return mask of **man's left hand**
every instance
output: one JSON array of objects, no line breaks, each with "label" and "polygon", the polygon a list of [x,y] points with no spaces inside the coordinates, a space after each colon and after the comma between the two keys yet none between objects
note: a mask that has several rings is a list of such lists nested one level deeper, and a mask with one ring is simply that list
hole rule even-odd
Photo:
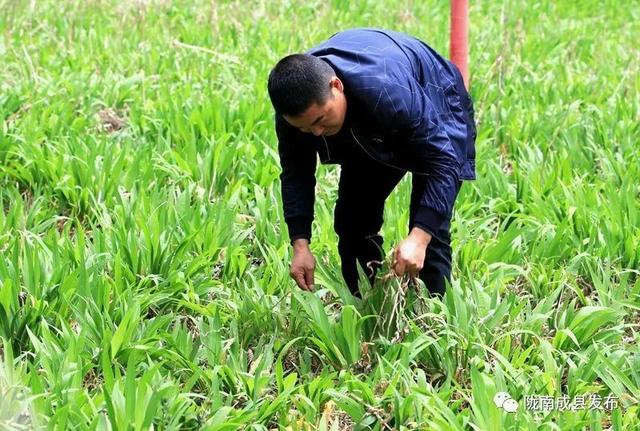
[{"label": "man's left hand", "polygon": [[401,276],[407,273],[413,276],[417,276],[424,264],[427,247],[431,240],[432,236],[427,232],[415,226],[406,238],[398,244],[395,250],[392,268],[397,275]]}]

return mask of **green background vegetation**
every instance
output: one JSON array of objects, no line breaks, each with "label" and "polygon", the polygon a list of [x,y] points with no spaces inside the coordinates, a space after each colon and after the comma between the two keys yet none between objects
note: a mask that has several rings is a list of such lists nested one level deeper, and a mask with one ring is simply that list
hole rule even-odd
[{"label": "green background vegetation", "polygon": [[[478,181],[463,185],[453,222],[454,282],[442,302],[404,288],[399,280],[383,279],[364,305],[350,298],[341,284],[332,218],[338,167],[319,167],[313,249],[319,261],[316,294],[301,293],[287,275],[291,254],[280,203],[276,144],[266,86],[267,71],[282,55],[303,50],[348,26],[377,26],[410,32],[447,54],[449,9],[447,1],[238,1],[234,2],[132,1],[35,2],[0,0],[0,413],[0,428],[46,426],[59,429],[361,429],[637,429],[640,392],[639,312],[640,222],[640,58],[637,47],[640,11],[634,1],[471,1],[471,79],[478,120]],[[619,397],[618,409],[536,412],[524,408],[525,395],[570,396],[595,393]],[[388,201],[384,231],[387,250],[406,234],[409,184],[406,180]],[[491,402],[496,391],[506,391],[521,404],[515,414],[506,413]]]}]

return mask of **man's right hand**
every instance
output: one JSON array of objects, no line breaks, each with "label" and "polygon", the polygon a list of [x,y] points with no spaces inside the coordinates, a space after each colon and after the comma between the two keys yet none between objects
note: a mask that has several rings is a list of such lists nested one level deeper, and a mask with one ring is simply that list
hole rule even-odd
[{"label": "man's right hand", "polygon": [[290,271],[290,275],[296,282],[301,289],[309,291],[313,290],[314,281],[315,261],[314,257],[309,248],[309,242],[306,238],[295,239],[293,244],[294,254],[291,264]]}]

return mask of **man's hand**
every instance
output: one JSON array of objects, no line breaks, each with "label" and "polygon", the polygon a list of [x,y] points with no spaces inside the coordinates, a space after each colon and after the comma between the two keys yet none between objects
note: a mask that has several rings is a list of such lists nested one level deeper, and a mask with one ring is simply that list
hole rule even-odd
[{"label": "man's hand", "polygon": [[302,238],[294,241],[293,245],[294,249],[294,255],[291,264],[290,271],[290,275],[301,289],[309,291],[313,290],[314,281],[315,261],[314,257],[309,248],[307,239]]},{"label": "man's hand", "polygon": [[420,228],[414,227],[409,235],[402,241],[399,244],[395,250],[392,268],[397,275],[401,276],[407,273],[415,277],[423,267],[426,253],[426,249],[432,238],[430,234]]}]

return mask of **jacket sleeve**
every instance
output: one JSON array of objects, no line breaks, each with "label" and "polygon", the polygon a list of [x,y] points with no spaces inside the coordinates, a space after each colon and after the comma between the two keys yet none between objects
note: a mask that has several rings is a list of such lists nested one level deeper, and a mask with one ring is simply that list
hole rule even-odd
[{"label": "jacket sleeve", "polygon": [[408,149],[428,174],[419,207],[411,221],[411,226],[417,226],[433,235],[439,228],[446,218],[450,217],[457,194],[461,165],[460,160],[451,141],[456,133],[461,133],[458,126],[450,114],[449,103],[445,98],[444,91],[436,87],[431,91],[424,90],[413,77],[406,75],[381,81],[381,89],[374,115],[384,121],[390,122],[389,126],[403,130],[408,140],[398,145],[409,145]]},{"label": "jacket sleeve", "polygon": [[311,241],[311,227],[314,215],[315,187],[316,181],[315,174],[317,154],[314,146],[307,135],[288,125],[285,120],[277,115],[276,120],[276,132],[278,139],[278,146],[281,168],[281,192],[283,203],[284,218],[287,225],[291,242],[299,238],[305,238]]}]

